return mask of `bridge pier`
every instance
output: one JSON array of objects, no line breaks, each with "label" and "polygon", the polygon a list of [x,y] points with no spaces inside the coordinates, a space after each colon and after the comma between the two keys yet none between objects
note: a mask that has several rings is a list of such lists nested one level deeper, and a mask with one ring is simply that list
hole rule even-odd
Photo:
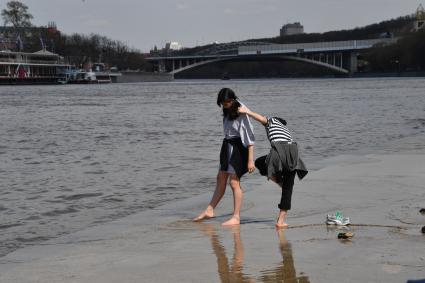
[{"label": "bridge pier", "polygon": [[166,71],[165,61],[164,60],[160,60],[159,62],[158,60],[158,72],[161,73],[165,73]]},{"label": "bridge pier", "polygon": [[337,53],[336,56],[337,61],[335,65],[336,66],[341,67],[339,68],[343,68],[343,54],[341,53]]},{"label": "bridge pier", "polygon": [[352,74],[358,71],[358,54],[355,52],[351,52],[350,55],[350,61],[349,68],[350,74]]}]

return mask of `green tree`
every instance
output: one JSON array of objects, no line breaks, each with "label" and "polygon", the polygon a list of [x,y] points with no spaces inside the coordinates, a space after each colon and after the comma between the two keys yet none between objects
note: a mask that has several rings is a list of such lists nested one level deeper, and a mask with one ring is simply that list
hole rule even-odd
[{"label": "green tree", "polygon": [[422,29],[416,32],[413,32],[400,39],[396,44],[387,46],[375,47],[365,54],[365,58],[370,64],[371,71],[385,72],[408,71],[425,71],[425,57],[424,53],[425,47],[425,30]]},{"label": "green tree", "polygon": [[1,14],[5,25],[11,24],[16,28],[24,27],[28,27],[32,26],[30,21],[33,17],[28,11],[28,6],[18,1],[10,1],[6,4],[7,8],[2,10]]}]

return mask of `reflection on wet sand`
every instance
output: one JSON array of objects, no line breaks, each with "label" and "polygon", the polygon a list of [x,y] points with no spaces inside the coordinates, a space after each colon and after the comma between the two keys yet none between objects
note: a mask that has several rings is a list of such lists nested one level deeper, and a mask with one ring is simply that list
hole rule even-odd
[{"label": "reflection on wet sand", "polygon": [[241,239],[239,226],[228,228],[232,231],[234,242],[234,251],[232,263],[230,266],[229,263],[224,246],[220,242],[215,225],[211,223],[199,223],[199,227],[201,231],[205,234],[210,237],[211,242],[213,250],[217,258],[218,272],[220,279],[222,283],[228,283],[233,282],[237,283],[241,282],[245,283],[255,282],[254,280],[246,275],[242,273],[243,267],[244,250]]},{"label": "reflection on wet sand", "polygon": [[275,268],[269,270],[261,271],[262,274],[260,278],[261,282],[265,282],[269,283],[273,282],[309,283],[309,278],[306,276],[301,276],[297,277],[293,257],[291,244],[287,241],[285,237],[284,230],[278,228],[277,232],[279,240],[279,244],[280,252],[282,256],[283,260],[281,264]]},{"label": "reflection on wet sand", "polygon": [[213,251],[217,258],[218,272],[221,282],[230,283],[263,282],[288,282],[309,283],[309,280],[307,276],[301,276],[297,277],[292,254],[292,249],[290,243],[287,242],[283,230],[277,230],[279,241],[280,252],[283,258],[283,260],[281,264],[275,268],[261,272],[261,276],[256,281],[254,278],[243,273],[244,250],[240,232],[240,226],[231,227],[234,243],[234,252],[232,262],[230,265],[224,247],[221,243],[218,235],[216,226],[211,223],[199,223],[199,229],[206,235],[210,237]]}]

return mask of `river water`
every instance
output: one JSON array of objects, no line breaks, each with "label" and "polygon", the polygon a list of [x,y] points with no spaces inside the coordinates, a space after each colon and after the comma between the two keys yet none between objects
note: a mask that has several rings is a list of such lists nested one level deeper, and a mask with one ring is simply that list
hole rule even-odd
[{"label": "river water", "polygon": [[[302,157],[310,169],[318,169],[321,160],[342,154],[398,150],[398,142],[410,137],[418,148],[425,146],[425,78],[382,79],[257,80],[223,81],[179,81],[164,83],[45,86],[1,86],[0,92],[0,256],[26,245],[39,243],[47,239],[119,218],[169,202],[203,193],[212,193],[218,166],[218,155],[222,139],[221,111],[216,105],[216,95],[221,87],[231,87],[245,104],[257,112],[285,118],[301,148]],[[256,156],[267,153],[268,145],[263,127],[255,122],[254,127],[257,141],[255,149]],[[257,174],[243,178],[243,183],[252,186],[265,181]]]}]

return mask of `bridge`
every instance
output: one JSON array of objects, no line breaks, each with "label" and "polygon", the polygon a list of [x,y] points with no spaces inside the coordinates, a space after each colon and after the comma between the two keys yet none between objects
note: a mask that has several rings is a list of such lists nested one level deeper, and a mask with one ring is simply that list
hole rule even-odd
[{"label": "bridge", "polygon": [[388,45],[396,42],[397,38],[380,38],[376,39],[341,41],[287,44],[275,44],[260,42],[240,42],[224,44],[217,44],[199,51],[191,55],[176,55],[156,56],[148,57],[147,60],[153,63],[158,72],[165,73],[175,74],[204,65],[222,61],[261,60],[267,59],[289,61],[297,61],[323,67],[331,70],[337,73],[347,75],[355,73],[357,70],[359,52],[373,47],[379,45]]}]

